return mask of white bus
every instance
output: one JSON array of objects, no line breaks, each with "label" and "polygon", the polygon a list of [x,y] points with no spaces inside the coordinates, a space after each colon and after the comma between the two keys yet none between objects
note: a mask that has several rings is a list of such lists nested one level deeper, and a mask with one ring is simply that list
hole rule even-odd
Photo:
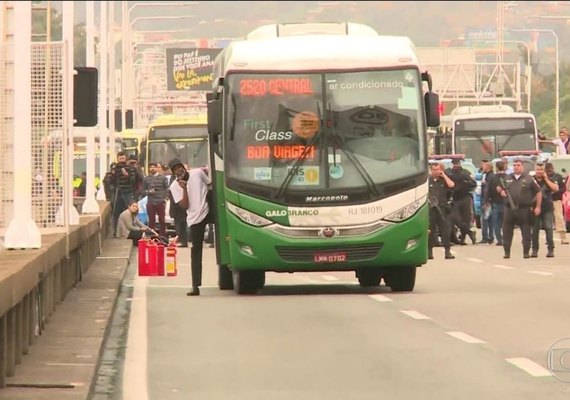
[{"label": "white bus", "polygon": [[451,150],[452,154],[465,154],[465,158],[471,160],[477,167],[482,160],[490,161],[498,157],[500,151],[538,151],[538,133],[535,118],[533,114],[522,112],[516,112],[510,106],[496,106],[458,107],[451,116],[452,125]]}]

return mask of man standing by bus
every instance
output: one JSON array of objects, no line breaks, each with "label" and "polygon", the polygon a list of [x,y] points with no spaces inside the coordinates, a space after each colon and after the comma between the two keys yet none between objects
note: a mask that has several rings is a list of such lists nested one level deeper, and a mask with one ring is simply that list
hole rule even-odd
[{"label": "man standing by bus", "polygon": [[445,249],[445,259],[454,259],[455,257],[451,254],[450,247],[450,227],[447,221],[447,217],[449,212],[448,202],[451,195],[451,190],[455,185],[453,181],[446,175],[439,163],[431,164],[431,176],[429,180],[428,202],[429,204],[429,227],[428,250],[428,259],[433,259],[433,247],[435,246],[437,233],[441,236],[442,243]]},{"label": "man standing by bus", "polygon": [[192,290],[186,294],[189,296],[196,296],[200,294],[199,288],[202,283],[202,256],[204,236],[206,226],[211,220],[211,215],[207,200],[209,180],[202,168],[192,168],[189,173],[179,159],[172,159],[169,164],[173,174],[177,179],[171,184],[170,189],[174,202],[187,210],[187,223],[190,228],[190,232],[192,244],[191,255]]}]

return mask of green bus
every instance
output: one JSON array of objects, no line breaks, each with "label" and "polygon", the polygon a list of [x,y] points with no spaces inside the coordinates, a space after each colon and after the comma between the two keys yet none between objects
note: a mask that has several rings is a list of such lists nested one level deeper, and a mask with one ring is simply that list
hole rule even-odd
[{"label": "green bus", "polygon": [[254,293],[265,285],[265,272],[354,271],[362,287],[378,286],[382,280],[394,291],[413,291],[417,267],[427,262],[428,211],[426,206],[428,170],[426,127],[439,125],[438,96],[432,92],[430,74],[421,70],[412,42],[406,37],[382,37],[366,25],[351,23],[324,23],[320,24],[284,24],[263,26],[250,33],[245,40],[233,42],[218,55],[214,63],[213,90],[207,94],[211,173],[214,190],[216,247],[220,289],[233,289],[239,294]]}]

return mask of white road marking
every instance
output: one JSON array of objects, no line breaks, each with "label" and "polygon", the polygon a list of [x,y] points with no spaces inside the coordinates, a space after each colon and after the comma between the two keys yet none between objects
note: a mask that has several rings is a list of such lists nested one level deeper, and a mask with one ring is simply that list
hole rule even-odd
[{"label": "white road marking", "polygon": [[338,281],[339,279],[339,278],[334,276],[328,275],[324,275],[320,276],[325,280],[330,281]]},{"label": "white road marking", "polygon": [[510,270],[514,269],[514,267],[502,265],[496,264],[494,265],[493,266],[493,267],[501,269]]},{"label": "white road marking", "polygon": [[429,317],[416,311],[412,310],[401,310],[399,311],[405,314],[414,319],[421,320],[426,319],[430,319]]},{"label": "white road marking", "polygon": [[124,366],[123,388],[124,398],[129,399],[148,400],[147,373],[147,317],[146,290],[149,280],[147,277],[137,277],[134,282],[133,301],[132,301],[126,352]]},{"label": "white road marking", "polygon": [[131,257],[127,256],[98,256],[97,259],[128,259]]},{"label": "white road marking", "polygon": [[90,367],[95,365],[92,363],[69,363],[51,362],[45,362],[44,365],[51,366],[65,366],[84,367]]},{"label": "white road marking", "polygon": [[475,258],[466,257],[466,260],[477,263],[483,263],[483,260]]},{"label": "white road marking", "polygon": [[512,364],[521,369],[529,374],[534,377],[543,377],[552,375],[549,371],[538,364],[527,358],[509,358],[505,360]]},{"label": "white road marking", "polygon": [[539,271],[527,271],[528,273],[540,275],[545,276],[553,276],[553,273],[549,272]]},{"label": "white road marking", "polygon": [[[191,285],[173,285],[163,284],[165,285],[157,284],[148,284],[147,287],[148,288],[156,289],[157,288],[179,289],[187,289],[187,290],[191,289]],[[218,286],[200,286],[200,289],[218,289]]]},{"label": "white road marking", "polygon": [[386,296],[378,294],[374,295],[371,295],[367,296],[374,300],[381,302],[391,302],[392,300],[392,299]]},{"label": "white road marking", "polygon": [[475,343],[485,343],[484,341],[459,331],[453,331],[449,332],[445,332],[449,335],[455,338],[465,342],[474,344]]}]

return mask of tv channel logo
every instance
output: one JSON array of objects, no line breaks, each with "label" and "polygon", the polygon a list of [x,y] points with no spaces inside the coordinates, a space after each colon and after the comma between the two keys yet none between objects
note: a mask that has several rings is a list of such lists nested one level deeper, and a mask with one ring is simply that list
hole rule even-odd
[{"label": "tv channel logo", "polygon": [[570,383],[570,338],[566,338],[558,341],[552,345],[547,354],[547,365],[549,370],[555,378],[563,382]]}]

